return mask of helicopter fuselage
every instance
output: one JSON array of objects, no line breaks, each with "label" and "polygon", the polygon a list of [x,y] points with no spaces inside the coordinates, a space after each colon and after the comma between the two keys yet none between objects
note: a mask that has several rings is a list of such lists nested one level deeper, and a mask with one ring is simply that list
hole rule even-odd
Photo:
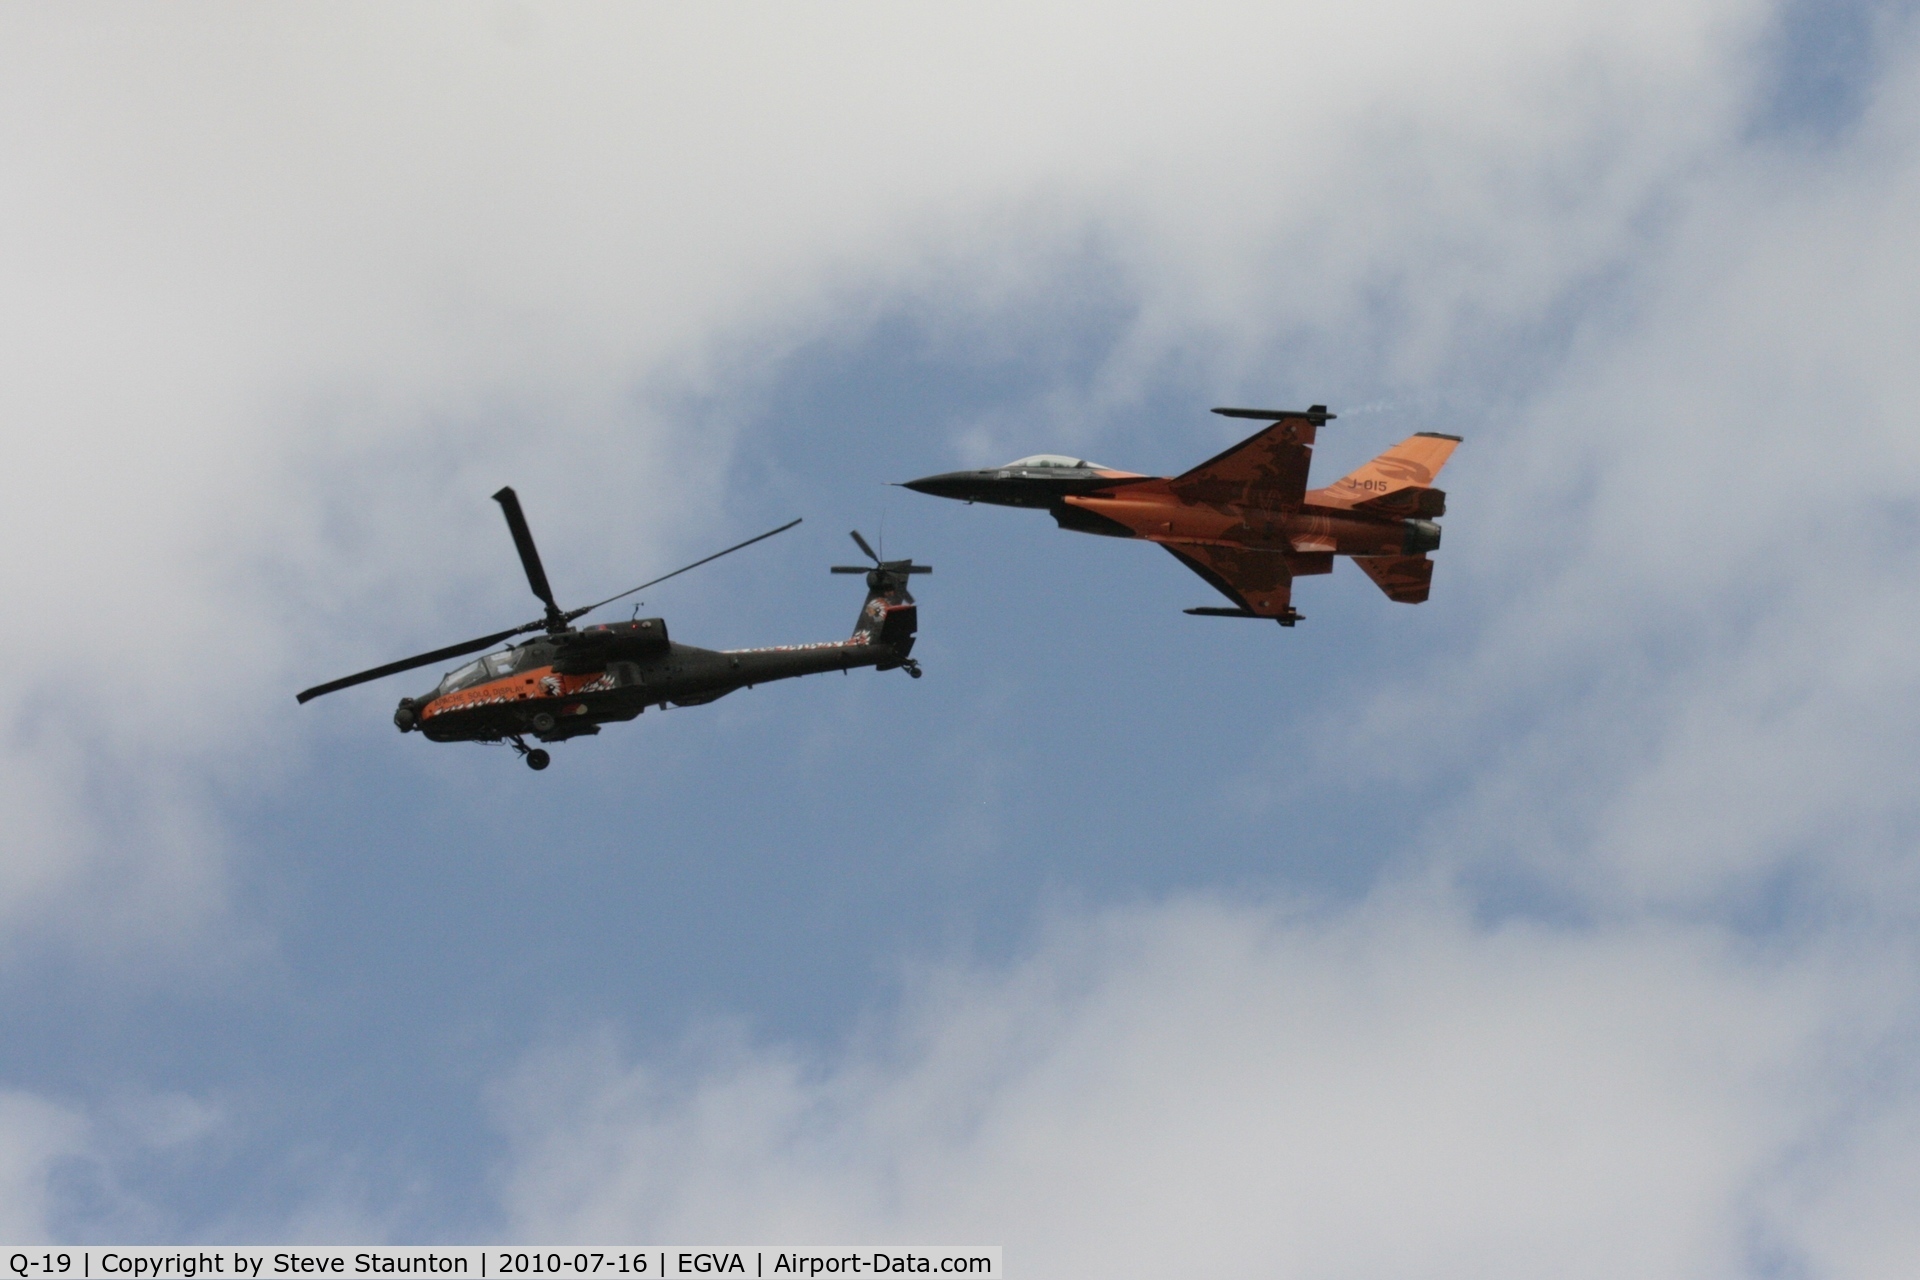
[{"label": "helicopter fuselage", "polygon": [[663,619],[643,619],[534,639],[480,659],[447,675],[435,689],[420,697],[402,699],[393,718],[402,732],[418,731],[432,741],[499,741],[529,737],[548,743],[598,733],[600,724],[634,719],[648,708],[700,705],[760,683],[857,667],[918,669],[911,659],[916,610],[911,602],[890,602],[877,596],[869,601],[858,631],[848,640],[717,651],[669,641]]},{"label": "helicopter fuselage", "polygon": [[916,679],[922,672],[912,656],[918,615],[908,584],[911,576],[932,571],[907,559],[884,561],[856,530],[849,535],[873,565],[831,567],[834,574],[864,574],[868,591],[848,640],[718,651],[671,642],[662,618],[575,627],[576,618],[792,528],[798,519],[603,600],[566,611],[558,606],[516,493],[506,486],[492,496],[501,506],[533,594],[545,605],[545,618],[315,685],[296,694],[299,703],[360,684],[470,655],[532,631],[544,633],[475,659],[449,673],[426,695],[401,699],[393,717],[396,728],[439,742],[509,742],[536,772],[552,762],[546,749],[527,746],[527,737],[549,743],[598,733],[603,723],[632,720],[649,707],[700,705],[760,683],[856,667],[905,670]]}]

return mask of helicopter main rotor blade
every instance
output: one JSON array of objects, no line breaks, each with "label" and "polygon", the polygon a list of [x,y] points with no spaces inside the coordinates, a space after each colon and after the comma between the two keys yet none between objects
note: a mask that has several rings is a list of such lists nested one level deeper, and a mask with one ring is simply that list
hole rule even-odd
[{"label": "helicopter main rotor blade", "polygon": [[748,546],[786,531],[802,522],[802,518],[797,518],[791,522],[703,558],[681,568],[618,594],[590,605],[568,611],[563,615],[566,621],[570,621],[596,609],[717,559]]},{"label": "helicopter main rotor blade", "polygon": [[881,563],[880,558],[857,530],[850,531],[852,538],[863,552],[877,564]]},{"label": "helicopter main rotor blade", "polygon": [[509,485],[492,496],[502,507],[531,589],[547,608],[549,626],[559,621],[561,612],[556,603],[535,544],[515,491]]},{"label": "helicopter main rotor blade", "polygon": [[545,622],[536,621],[497,633],[380,666],[309,688],[296,695],[297,702],[303,704],[312,699],[338,690],[478,651],[520,634],[541,628]]}]

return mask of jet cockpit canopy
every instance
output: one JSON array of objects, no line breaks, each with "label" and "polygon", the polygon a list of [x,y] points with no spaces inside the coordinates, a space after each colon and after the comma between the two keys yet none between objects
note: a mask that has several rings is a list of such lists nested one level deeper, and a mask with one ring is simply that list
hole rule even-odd
[{"label": "jet cockpit canopy", "polygon": [[1003,465],[1003,470],[1028,469],[1098,469],[1098,465],[1083,459],[1078,459],[1062,455],[1046,454],[1030,455]]}]

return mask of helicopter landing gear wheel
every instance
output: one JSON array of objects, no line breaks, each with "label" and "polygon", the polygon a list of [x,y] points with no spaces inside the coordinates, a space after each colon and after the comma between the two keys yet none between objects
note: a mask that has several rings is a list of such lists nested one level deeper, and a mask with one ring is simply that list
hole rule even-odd
[{"label": "helicopter landing gear wheel", "polygon": [[539,748],[529,748],[522,737],[518,735],[510,735],[510,743],[514,750],[524,758],[529,768],[538,771],[546,769],[552,761],[550,755],[546,750]]}]

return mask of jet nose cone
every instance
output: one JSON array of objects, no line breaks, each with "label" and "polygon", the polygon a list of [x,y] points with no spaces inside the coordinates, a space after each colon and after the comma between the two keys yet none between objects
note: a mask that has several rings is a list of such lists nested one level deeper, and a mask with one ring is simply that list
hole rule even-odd
[{"label": "jet nose cone", "polygon": [[977,472],[955,472],[929,476],[904,483],[901,487],[932,496],[962,499],[971,498],[980,487],[981,477]]}]

